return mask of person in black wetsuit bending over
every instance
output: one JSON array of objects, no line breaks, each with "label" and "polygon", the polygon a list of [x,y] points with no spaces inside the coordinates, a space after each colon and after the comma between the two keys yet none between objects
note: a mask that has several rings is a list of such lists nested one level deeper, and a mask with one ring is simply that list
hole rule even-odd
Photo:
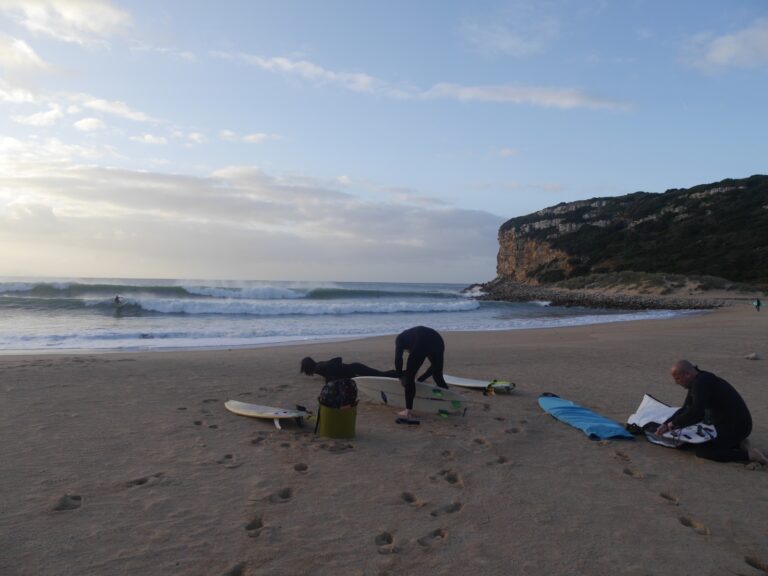
[{"label": "person in black wetsuit bending over", "polygon": [[310,357],[306,357],[301,360],[300,368],[300,372],[310,376],[316,374],[322,376],[327,383],[334,380],[341,379],[350,379],[359,376],[375,376],[396,378],[397,374],[394,370],[386,371],[380,371],[358,362],[348,364],[344,364],[341,357],[337,357],[327,361],[322,361],[316,362]]},{"label": "person in black wetsuit bending over", "polygon": [[681,428],[703,421],[707,421],[715,426],[717,433],[716,438],[701,445],[696,449],[696,456],[721,462],[755,461],[768,465],[768,458],[759,450],[752,448],[746,449],[741,446],[752,431],[752,421],[750,413],[743,399],[733,386],[723,379],[709,372],[701,371],[687,360],[679,360],[670,370],[673,380],[688,391],[683,406],[657,429],[656,433],[660,435],[670,430]]},{"label": "person in black wetsuit bending over", "polygon": [[[431,328],[418,326],[402,331],[396,338],[395,367],[397,375],[405,387],[406,409],[398,413],[399,416],[407,418],[411,417],[415,392],[415,383],[417,373],[426,358],[430,361],[430,366],[418,381],[424,381],[431,375],[439,387],[448,388],[443,376],[444,355],[445,345],[443,339],[438,332]],[[404,373],[403,371],[403,354],[406,349],[409,353]]]}]

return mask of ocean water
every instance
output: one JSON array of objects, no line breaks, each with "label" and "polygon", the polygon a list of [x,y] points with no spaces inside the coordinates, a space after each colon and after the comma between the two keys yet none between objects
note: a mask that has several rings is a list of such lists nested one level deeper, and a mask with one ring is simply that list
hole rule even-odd
[{"label": "ocean water", "polygon": [[[644,319],[662,319],[689,313],[685,311],[620,311],[554,307],[545,302],[519,303],[484,302],[476,299],[477,294],[464,292],[465,285],[389,283],[86,279],[27,279],[0,278],[0,353],[82,350],[144,350],[255,346],[327,339],[352,339],[375,335],[393,335],[413,325],[428,325],[440,331],[486,331],[565,326]],[[121,304],[115,304],[115,296],[120,295]]]}]

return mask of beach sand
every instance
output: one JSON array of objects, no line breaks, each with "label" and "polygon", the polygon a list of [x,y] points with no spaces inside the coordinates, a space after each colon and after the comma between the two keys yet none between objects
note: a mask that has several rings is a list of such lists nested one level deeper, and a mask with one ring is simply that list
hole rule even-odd
[{"label": "beach sand", "polygon": [[63,355],[0,356],[0,575],[19,575],[420,575],[758,575],[768,573],[768,472],[760,466],[704,461],[685,451],[659,447],[644,441],[596,441],[541,412],[536,400],[542,392],[552,392],[624,423],[647,392],[672,405],[680,405],[685,394],[667,375],[672,362],[684,357],[730,381],[742,393],[754,417],[753,446],[768,450],[768,360],[746,360],[748,354],[768,355],[768,311],[757,312],[745,302],[711,312],[677,319],[497,333],[446,333],[446,373],[467,377],[511,379],[518,385],[513,394],[488,397],[466,390],[470,408],[465,417],[424,416],[420,426],[396,425],[393,408],[361,400],[354,440],[332,440],[314,435],[312,423],[303,429],[288,421],[280,431],[271,422],[235,416],[224,409],[226,399],[287,407],[302,404],[315,410],[322,380],[299,375],[299,361],[305,354],[321,360],[336,356],[388,369],[393,363],[394,337],[239,350]]}]

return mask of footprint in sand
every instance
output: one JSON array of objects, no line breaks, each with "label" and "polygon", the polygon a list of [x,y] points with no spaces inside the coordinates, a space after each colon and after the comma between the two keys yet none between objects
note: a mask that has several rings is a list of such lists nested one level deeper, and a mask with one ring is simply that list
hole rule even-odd
[{"label": "footprint in sand", "polygon": [[54,511],[65,511],[72,510],[76,509],[80,507],[82,503],[82,497],[79,495],[72,495],[66,494],[59,499],[57,503],[53,508]]},{"label": "footprint in sand", "polygon": [[516,434],[520,432],[520,428],[516,427],[512,427],[505,430],[505,433],[510,434]]},{"label": "footprint in sand", "polygon": [[675,497],[665,492],[661,492],[663,493],[659,493],[659,496],[668,503],[677,506],[679,505],[679,500]]},{"label": "footprint in sand", "polygon": [[630,460],[630,457],[626,454],[625,453],[620,451],[616,451],[615,454],[618,459],[626,462]]},{"label": "footprint in sand", "polygon": [[238,461],[232,454],[226,454],[216,462],[225,466],[225,468],[230,468],[228,469],[236,468],[242,465],[242,462]]},{"label": "footprint in sand", "polygon": [[483,446],[484,446],[488,445],[488,441],[485,438],[479,437],[474,439],[473,438],[473,442],[478,445]]},{"label": "footprint in sand", "polygon": [[128,481],[126,484],[128,487],[141,486],[154,483],[163,477],[164,473],[158,473]]},{"label": "footprint in sand", "polygon": [[451,514],[456,513],[462,510],[465,505],[459,502],[455,502],[434,510],[430,514],[431,516],[436,517],[447,514]]},{"label": "footprint in sand", "polygon": [[284,488],[269,496],[269,501],[273,503],[285,503],[290,501],[294,497],[294,492],[292,488]]},{"label": "footprint in sand", "polygon": [[767,574],[768,574],[768,563],[756,557],[752,556],[748,556],[743,560],[750,566]]},{"label": "footprint in sand", "polygon": [[697,533],[701,535],[709,535],[710,531],[705,525],[693,519],[683,516],[679,517],[679,522],[684,526],[693,529]]},{"label": "footprint in sand", "polygon": [[204,399],[202,402],[205,404],[214,403],[219,401],[218,399],[214,398],[207,398],[209,399]]},{"label": "footprint in sand", "polygon": [[380,554],[388,554],[395,553],[399,552],[399,548],[394,545],[394,539],[391,533],[385,531],[378,535],[374,538],[374,542],[376,545]]},{"label": "footprint in sand", "polygon": [[246,570],[246,562],[242,562],[225,571],[222,576],[246,576],[245,568]]},{"label": "footprint in sand", "polygon": [[402,500],[409,505],[416,508],[419,508],[425,505],[425,503],[412,493],[405,491],[407,492],[402,492],[401,497]]},{"label": "footprint in sand", "polygon": [[510,461],[505,456],[500,456],[494,460],[490,461],[485,464],[488,466],[504,464]]},{"label": "footprint in sand", "polygon": [[640,472],[637,471],[630,468],[624,468],[622,472],[624,474],[633,478],[640,479],[644,478],[644,475]]},{"label": "footprint in sand", "polygon": [[430,547],[435,545],[446,539],[448,534],[446,529],[438,528],[425,536],[417,540],[418,544],[424,547]]},{"label": "footprint in sand", "polygon": [[330,445],[324,443],[319,446],[320,449],[326,450],[330,452],[335,453],[345,452],[354,448],[353,444],[345,443],[341,443],[337,442]]},{"label": "footprint in sand", "polygon": [[453,452],[450,450],[444,450],[441,454],[442,457],[447,458],[453,458]]},{"label": "footprint in sand", "polygon": [[180,411],[185,411],[188,409],[185,407],[177,407],[177,410]]},{"label": "footprint in sand", "polygon": [[256,517],[247,524],[245,528],[247,532],[249,537],[256,538],[260,535],[264,525],[263,521],[260,517]]},{"label": "footprint in sand", "polygon": [[507,418],[499,416],[498,417],[494,417],[494,420],[499,421],[503,421]]},{"label": "footprint in sand", "polygon": [[463,487],[463,480],[461,476],[458,472],[451,470],[444,470],[439,473],[447,482],[451,484],[459,487]]},{"label": "footprint in sand", "polygon": [[304,463],[298,463],[294,465],[294,470],[300,473],[304,473],[308,471],[308,465]]},{"label": "footprint in sand", "polygon": [[192,423],[197,426],[198,426],[202,425],[202,421],[198,420],[197,420]]},{"label": "footprint in sand", "polygon": [[218,429],[219,427],[219,426],[215,424],[212,424],[208,426],[211,429]]}]

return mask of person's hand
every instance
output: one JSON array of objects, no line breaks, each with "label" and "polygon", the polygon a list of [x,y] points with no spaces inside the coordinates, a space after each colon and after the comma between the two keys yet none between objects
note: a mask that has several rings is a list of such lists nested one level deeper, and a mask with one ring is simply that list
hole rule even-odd
[{"label": "person's hand", "polygon": [[668,423],[664,423],[658,427],[655,433],[656,436],[661,436],[665,433],[672,429],[672,427],[671,423],[667,422]]}]

